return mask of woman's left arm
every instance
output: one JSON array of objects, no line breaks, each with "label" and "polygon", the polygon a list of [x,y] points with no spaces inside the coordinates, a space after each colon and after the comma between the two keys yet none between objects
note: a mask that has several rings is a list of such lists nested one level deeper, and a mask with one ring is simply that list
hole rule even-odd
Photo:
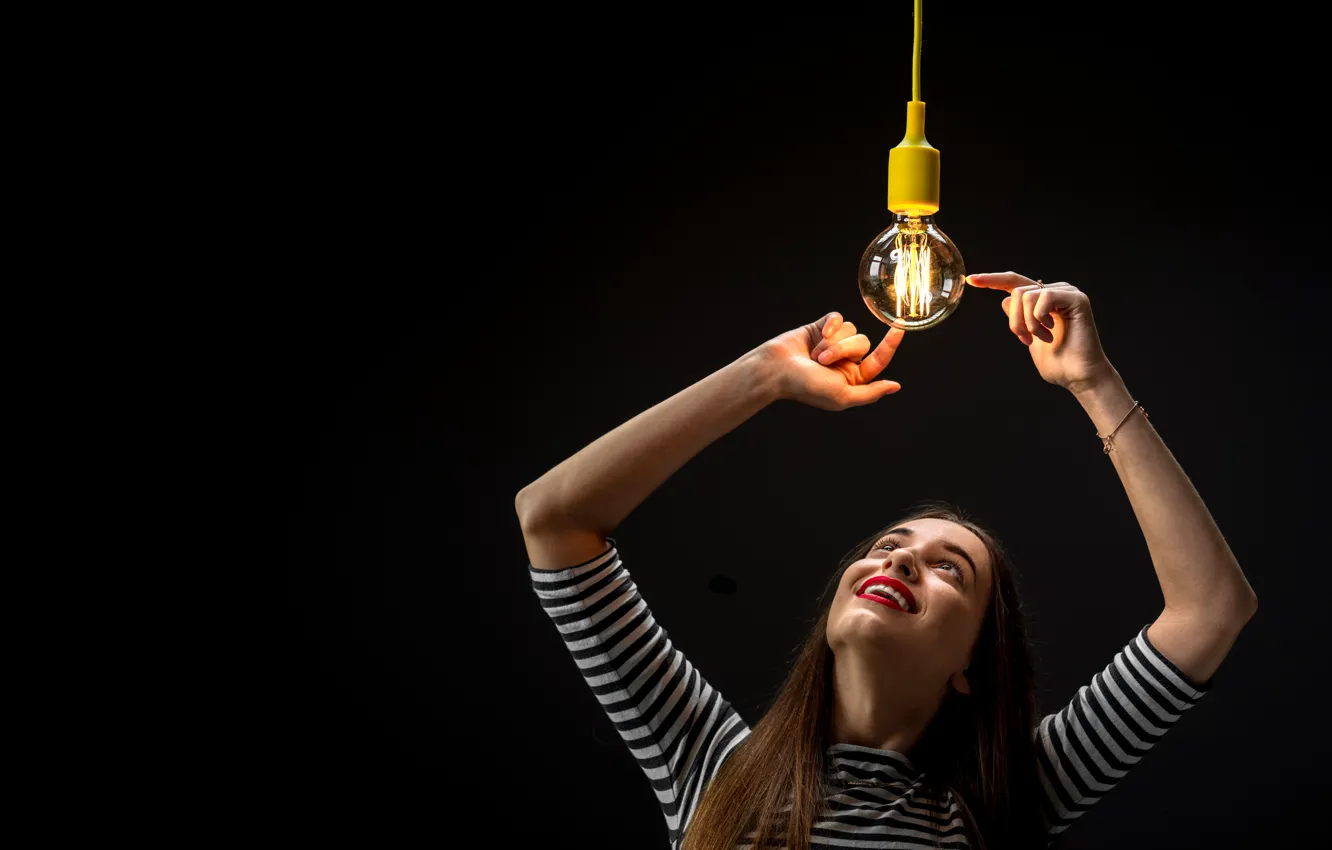
[{"label": "woman's left arm", "polygon": [[1013,333],[1027,346],[1043,379],[1071,390],[1102,436],[1113,434],[1109,456],[1121,480],[1145,538],[1164,598],[1164,609],[1146,632],[1150,642],[1195,683],[1208,682],[1227,654],[1241,630],[1256,611],[1257,599],[1228,545],[1193,485],[1142,411],[1103,352],[1086,294],[1066,282],[1044,285],[1010,272],[970,276],[969,284],[1010,292],[1002,303]]}]

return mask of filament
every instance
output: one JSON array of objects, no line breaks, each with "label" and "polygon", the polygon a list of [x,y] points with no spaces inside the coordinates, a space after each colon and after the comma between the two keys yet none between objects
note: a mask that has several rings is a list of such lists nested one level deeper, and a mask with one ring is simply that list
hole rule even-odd
[{"label": "filament", "polygon": [[928,235],[924,232],[901,231],[896,236],[894,252],[897,262],[894,273],[894,286],[896,294],[896,315],[918,318],[929,315],[932,298],[930,291],[931,271],[931,254]]}]

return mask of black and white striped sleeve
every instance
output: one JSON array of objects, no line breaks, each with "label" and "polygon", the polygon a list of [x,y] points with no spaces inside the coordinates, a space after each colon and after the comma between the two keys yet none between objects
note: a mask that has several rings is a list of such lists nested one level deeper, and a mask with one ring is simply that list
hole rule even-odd
[{"label": "black and white striped sleeve", "polygon": [[1211,682],[1195,685],[1148,641],[1146,627],[1059,712],[1044,717],[1035,731],[1040,778],[1044,789],[1045,815],[1051,837],[1063,832],[1072,822],[1110,791],[1178,720],[1210,690]]},{"label": "black and white striped sleeve", "polygon": [[749,727],[671,642],[663,628],[655,620],[621,562],[612,539],[604,553],[580,565],[556,571],[529,569],[534,588],[546,613],[552,619],[580,671],[649,780],[663,809],[673,846],[695,810],[702,789],[735,747],[749,735]]}]

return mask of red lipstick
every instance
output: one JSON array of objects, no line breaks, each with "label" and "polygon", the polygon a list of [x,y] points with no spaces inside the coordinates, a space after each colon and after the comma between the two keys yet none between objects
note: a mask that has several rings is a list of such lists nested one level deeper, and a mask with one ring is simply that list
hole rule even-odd
[{"label": "red lipstick", "polygon": [[[915,613],[918,607],[913,595],[908,587],[898,579],[880,575],[868,579],[860,588],[856,594],[858,598],[867,599],[906,613]],[[885,596],[866,592],[871,586],[881,584],[891,588],[899,593],[906,600],[909,610],[904,610],[895,600]]]}]

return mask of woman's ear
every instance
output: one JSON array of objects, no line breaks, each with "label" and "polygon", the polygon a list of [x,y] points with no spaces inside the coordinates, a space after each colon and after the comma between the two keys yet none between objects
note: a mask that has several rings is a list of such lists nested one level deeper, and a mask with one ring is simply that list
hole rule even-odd
[{"label": "woman's ear", "polygon": [[962,671],[954,674],[950,678],[950,684],[954,690],[964,695],[970,696],[970,685],[965,673],[969,671],[969,667]]}]

